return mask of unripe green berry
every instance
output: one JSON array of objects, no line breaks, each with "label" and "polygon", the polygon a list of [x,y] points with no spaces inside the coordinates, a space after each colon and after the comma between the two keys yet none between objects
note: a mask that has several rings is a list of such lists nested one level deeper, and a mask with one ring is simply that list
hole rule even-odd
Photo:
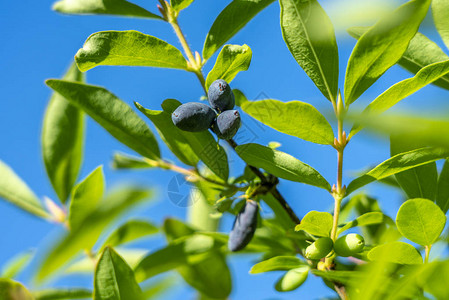
[{"label": "unripe green berry", "polygon": [[325,257],[331,252],[333,245],[333,240],[328,237],[322,237],[316,240],[316,241],[306,248],[305,254],[305,258],[313,260],[318,260]]},{"label": "unripe green berry", "polygon": [[365,245],[365,243],[364,239],[361,235],[352,233],[354,234],[349,234],[341,237],[336,240],[334,247],[335,252],[340,256],[347,257],[351,256],[362,251]]},{"label": "unripe green berry", "polygon": [[289,271],[285,273],[283,277],[282,276],[276,284],[275,287],[276,291],[285,292],[294,290],[303,284],[306,280],[308,276],[309,266],[301,266],[301,267],[289,270]]}]

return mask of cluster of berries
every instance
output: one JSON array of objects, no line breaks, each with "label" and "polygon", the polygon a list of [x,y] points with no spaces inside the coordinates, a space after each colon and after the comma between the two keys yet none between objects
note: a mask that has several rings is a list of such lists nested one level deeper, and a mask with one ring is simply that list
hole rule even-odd
[{"label": "cluster of berries", "polygon": [[235,105],[235,100],[234,95],[228,83],[224,80],[218,79],[211,84],[208,91],[208,99],[210,107],[202,103],[192,102],[187,103],[180,106],[172,113],[172,120],[175,126],[185,131],[196,132],[207,130],[211,128],[218,138],[228,140],[234,137],[238,130],[241,122],[239,112],[233,109]]}]

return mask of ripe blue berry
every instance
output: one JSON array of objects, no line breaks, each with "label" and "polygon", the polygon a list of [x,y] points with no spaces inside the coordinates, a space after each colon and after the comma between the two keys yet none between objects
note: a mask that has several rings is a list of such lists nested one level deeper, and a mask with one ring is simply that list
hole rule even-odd
[{"label": "ripe blue berry", "polygon": [[195,132],[203,131],[209,129],[213,123],[215,118],[216,114],[210,107],[202,103],[191,102],[189,103],[183,104],[176,109],[172,114],[172,120],[175,125],[182,130],[186,131]]},{"label": "ripe blue berry", "polygon": [[257,226],[258,204],[254,201],[248,200],[242,208],[239,213],[236,217],[234,222],[233,227],[229,235],[228,246],[229,250],[234,252],[241,250],[246,247],[251,240],[253,236]]},{"label": "ripe blue berry", "polygon": [[208,98],[210,106],[218,112],[220,113],[229,110],[233,109],[235,105],[235,98],[228,83],[222,79],[218,79],[211,84],[208,91]]},{"label": "ripe blue berry", "polygon": [[236,110],[227,110],[220,114],[214,122],[213,125],[213,130],[216,134],[218,138],[228,140],[234,137],[238,130],[240,126],[241,120],[239,112]]}]

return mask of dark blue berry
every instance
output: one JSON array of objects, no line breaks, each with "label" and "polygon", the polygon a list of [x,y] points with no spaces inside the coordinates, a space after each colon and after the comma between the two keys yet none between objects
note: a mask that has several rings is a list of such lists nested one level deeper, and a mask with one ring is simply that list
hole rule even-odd
[{"label": "dark blue berry", "polygon": [[228,246],[229,250],[234,252],[241,250],[247,246],[251,240],[254,234],[257,227],[258,209],[259,209],[258,204],[254,201],[248,200],[237,215],[233,225],[233,227],[229,235]]},{"label": "dark blue berry", "polygon": [[218,112],[220,113],[229,110],[233,109],[235,105],[235,98],[228,83],[222,79],[218,79],[211,84],[208,91],[208,98],[210,106]]},{"label": "dark blue berry", "polygon": [[241,121],[239,112],[236,110],[227,110],[220,114],[214,122],[212,129],[216,133],[217,137],[221,139],[228,140],[234,137],[238,130],[240,126]]},{"label": "dark blue berry", "polygon": [[176,109],[172,114],[172,120],[175,125],[182,130],[186,131],[195,132],[203,131],[209,129],[213,123],[215,118],[216,114],[210,107],[202,103],[191,102],[189,103],[183,104]]}]

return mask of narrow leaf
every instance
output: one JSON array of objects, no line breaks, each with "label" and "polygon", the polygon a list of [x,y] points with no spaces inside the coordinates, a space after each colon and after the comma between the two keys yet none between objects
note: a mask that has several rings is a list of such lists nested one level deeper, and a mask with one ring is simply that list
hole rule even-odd
[{"label": "narrow leaf", "polygon": [[280,0],[281,10],[281,27],[284,40],[293,56],[298,63],[312,80],[326,98],[332,101],[336,99],[338,88],[338,74],[339,70],[338,55],[338,51],[334,29],[330,19],[317,1],[313,0],[301,1],[303,0]]},{"label": "narrow leaf", "polygon": [[242,105],[242,109],[247,113],[264,124],[277,130],[283,133],[298,137],[304,140],[320,144],[333,144],[334,136],[332,128],[324,116],[315,108],[310,104],[298,101],[283,102],[269,99],[260,101],[246,102]]},{"label": "narrow leaf", "polygon": [[178,12],[186,8],[193,3],[194,0],[170,0],[170,3],[173,9]]},{"label": "narrow leaf", "polygon": [[[83,151],[84,129],[84,117],[82,111],[71,104],[59,94],[54,93],[47,106],[42,129],[42,152],[46,170],[53,187],[61,202],[65,203],[78,176],[81,164]],[[63,78],[68,81],[73,81],[84,82],[84,77],[73,63],[70,68]]]},{"label": "narrow leaf", "polygon": [[56,244],[43,259],[39,270],[36,276],[37,281],[41,281],[47,278],[66,264],[76,255],[83,250],[90,250],[96,243],[99,237],[110,224],[118,217],[139,203],[151,196],[151,191],[135,187],[125,187],[106,196],[97,210],[90,214],[84,221],[80,227],[69,233]]},{"label": "narrow leaf", "polygon": [[100,65],[127,66],[140,66],[181,69],[188,70],[187,62],[180,51],[178,49],[164,41],[152,36],[144,34],[139,31],[105,31],[92,34],[86,41],[81,49],[79,49],[75,56],[75,60],[80,70],[84,72],[95,67]]},{"label": "narrow leaf", "polygon": [[443,168],[439,176],[438,181],[438,186],[436,200],[437,205],[441,208],[444,213],[448,213],[447,212],[449,208],[449,161],[447,160],[446,160],[443,166]]},{"label": "narrow leaf", "polygon": [[447,48],[449,48],[449,3],[445,0],[432,0],[432,13],[435,25],[441,37]]},{"label": "narrow leaf", "polygon": [[84,299],[88,298],[92,299],[92,291],[85,289],[73,288],[68,289],[50,289],[39,291],[32,292],[35,300],[61,300],[68,299],[66,300],[77,299]]},{"label": "narrow leaf", "polygon": [[135,106],[155,125],[159,134],[163,140],[167,145],[172,152],[180,161],[188,165],[192,166],[196,166],[199,162],[199,158],[194,151],[184,136],[180,129],[175,126],[171,118],[171,114],[165,111],[158,111],[154,110],[146,109],[138,103],[134,102]]},{"label": "narrow leaf", "polygon": [[124,102],[105,89],[100,87],[65,81],[52,79],[45,81],[47,85],[63,96],[73,104],[84,111],[104,128],[113,136],[121,142],[143,156],[154,159],[158,159],[160,155],[156,139],[145,122]]},{"label": "narrow leaf", "polygon": [[134,300],[143,299],[143,294],[134,277],[133,271],[123,259],[111,248],[107,247],[104,251],[98,262],[95,272],[94,285],[94,299],[97,300],[121,299],[126,300],[124,299]]},{"label": "narrow leaf", "polygon": [[312,235],[323,237],[329,237],[333,224],[333,218],[331,214],[326,212],[310,211],[304,217],[299,224],[295,227],[295,231],[299,231],[302,230]]},{"label": "narrow leaf", "polygon": [[153,168],[153,166],[143,159],[138,157],[133,156],[121,153],[115,153],[112,160],[111,167],[114,169],[140,169]]},{"label": "narrow leaf", "polygon": [[1,198],[28,212],[39,217],[46,218],[51,218],[46,211],[45,211],[36,195],[34,194],[26,184],[10,167],[0,160],[0,198]]},{"label": "narrow leaf", "polygon": [[[406,51],[398,62],[399,65],[414,74],[418,73],[422,68],[435,63],[449,60],[449,56],[445,54],[439,46],[424,35],[418,32],[411,40]],[[370,27],[353,27],[348,30],[349,34],[358,40],[361,35],[367,31]],[[446,75],[431,83],[445,89],[449,90],[449,75]]]},{"label": "narrow leaf", "polygon": [[297,268],[305,264],[304,262],[298,258],[294,256],[277,256],[272,258],[265,260],[254,265],[249,272],[251,274],[255,274],[273,271],[288,270]]},{"label": "narrow leaf", "polygon": [[27,252],[23,252],[16,255],[11,259],[5,263],[1,270],[0,275],[1,278],[7,278],[12,279],[14,278],[23,271],[23,270],[28,264],[33,257],[35,252],[31,251],[25,251]]},{"label": "narrow leaf", "polygon": [[103,167],[99,166],[93,171],[81,182],[74,188],[70,203],[70,206],[68,219],[71,230],[73,230],[81,226],[85,218],[95,210],[102,199],[105,187],[103,171]]},{"label": "narrow leaf", "polygon": [[339,235],[343,232],[351,228],[359,226],[366,226],[380,224],[384,222],[385,218],[384,219],[384,214],[380,212],[368,212],[347,223],[342,227],[338,230],[338,235]]},{"label": "narrow leaf", "polygon": [[447,150],[439,148],[422,148],[398,154],[385,161],[364,175],[353,180],[348,186],[345,194],[348,195],[354,191],[374,181],[379,180],[403,171],[419,166],[444,158],[449,157],[449,153]]},{"label": "narrow leaf", "polygon": [[397,228],[402,235],[408,239],[422,246],[430,246],[437,240],[443,230],[446,223],[446,217],[439,207],[429,199],[417,198],[406,201],[402,204],[398,211],[396,219]]},{"label": "narrow leaf", "polygon": [[402,242],[391,242],[386,244],[381,245],[374,248],[368,253],[368,257],[370,260],[387,262],[401,264],[422,264],[423,260],[421,255],[412,245]]},{"label": "narrow leaf", "polygon": [[[406,171],[395,174],[396,179],[409,198],[424,198],[434,200],[436,196],[437,184],[437,178],[438,176],[436,162],[432,162]],[[390,139],[390,150],[391,156],[401,153],[424,147],[413,140],[397,139],[399,138],[392,136]]]},{"label": "narrow leaf", "polygon": [[235,0],[230,3],[219,15],[215,20],[207,35],[203,49],[203,58],[207,60],[223,45],[239,31],[253,18],[266,7],[275,0]]},{"label": "narrow leaf", "polygon": [[237,154],[248,164],[255,167],[264,169],[269,173],[278,177],[292,181],[301,182],[322,188],[329,191],[331,190],[330,185],[322,175],[310,166],[283,152],[256,144],[250,143],[238,146],[236,149]]},{"label": "narrow leaf", "polygon": [[357,43],[349,59],[345,80],[344,90],[345,102],[348,105],[352,103],[381,76],[392,66],[397,63],[406,50],[410,41],[416,33],[420,24],[427,13],[430,4],[430,0],[412,0],[399,7],[391,14],[383,18],[365,33],[361,37]]},{"label": "narrow leaf", "polygon": [[162,19],[161,17],[146,10],[139,6],[124,0],[61,0],[53,4],[53,10],[67,14],[96,14],[115,15],[133,17],[151,18],[158,19]]},{"label": "narrow leaf", "polygon": [[158,232],[158,228],[150,222],[143,220],[130,220],[118,228],[112,233],[110,235],[104,243],[101,249],[103,249],[107,246],[114,247],[142,238],[146,236],[154,234]]},{"label": "narrow leaf", "polygon": [[206,80],[206,87],[208,88],[214,81],[218,79],[222,79],[229,83],[231,82],[240,71],[244,71],[248,70],[251,62],[252,54],[250,47],[246,45],[241,46],[237,45],[225,45],[222,49],[219,55],[213,68],[209,73]]},{"label": "narrow leaf", "polygon": [[[363,114],[379,114],[389,109],[402,100],[424,87],[438,79],[441,78],[449,73],[449,60],[446,61],[438,62],[427,66],[422,69],[413,77],[399,82],[392,86],[379,96],[372,102],[368,106],[364,111]],[[354,136],[359,131],[362,129],[362,125],[356,125],[351,130],[350,137]]]}]

